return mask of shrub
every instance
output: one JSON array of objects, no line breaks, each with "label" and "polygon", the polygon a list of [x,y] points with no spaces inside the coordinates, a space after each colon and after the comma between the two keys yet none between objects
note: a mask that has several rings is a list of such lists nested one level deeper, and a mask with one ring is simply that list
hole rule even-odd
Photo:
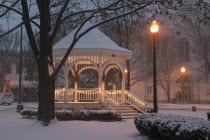
[{"label": "shrub", "polygon": [[207,139],[208,135],[210,135],[210,122],[203,119],[183,116],[165,114],[161,114],[149,113],[147,114],[139,114],[139,115],[135,117],[134,122],[138,131],[139,131],[143,134],[156,138],[163,138],[161,139],[168,138],[173,139],[198,140],[202,140]]},{"label": "shrub", "polygon": [[28,110],[23,110],[20,112],[23,117],[23,118],[34,119],[37,117],[38,111],[37,109],[26,109]]},{"label": "shrub", "polygon": [[92,120],[97,120],[97,111],[95,110],[83,110],[81,111],[80,112],[80,118],[83,120],[89,121]]},{"label": "shrub", "polygon": [[116,121],[120,120],[120,117],[118,116],[116,111],[104,110],[82,110],[80,113],[80,118],[83,120],[89,121],[90,120],[107,121]]},{"label": "shrub", "polygon": [[[55,115],[57,119],[57,120],[61,121],[72,120],[73,118],[73,112],[70,110],[57,110],[55,111]],[[22,114],[23,118],[31,119],[35,119],[37,117],[38,111],[37,109],[28,109],[26,110],[22,110],[21,112],[21,116]]]},{"label": "shrub", "polygon": [[62,121],[72,120],[73,118],[73,112],[70,110],[56,110],[55,113],[57,120]]}]

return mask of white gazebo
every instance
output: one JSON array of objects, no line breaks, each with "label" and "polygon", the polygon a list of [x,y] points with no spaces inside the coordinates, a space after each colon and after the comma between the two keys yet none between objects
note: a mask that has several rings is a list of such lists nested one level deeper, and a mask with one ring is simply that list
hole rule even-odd
[{"label": "white gazebo", "polygon": [[[110,108],[121,110],[122,104],[126,102],[132,104],[136,108],[142,112],[146,112],[146,103],[129,92],[125,90],[125,82],[126,72],[125,74],[126,66],[126,60],[131,59],[132,55],[132,51],[120,47],[97,28],[95,28],[89,32],[78,41],[68,58],[66,62],[62,69],[63,77],[62,81],[64,86],[61,88],[57,88],[55,92],[55,101],[58,103],[68,104],[75,103],[80,104],[84,103],[87,105],[88,103],[103,104],[112,107]],[[75,80],[73,89],[68,87],[69,73],[70,71],[75,78],[83,71],[87,69],[95,69],[98,73],[98,87],[90,89],[91,88],[78,88],[77,80]],[[54,45],[53,50],[54,64],[59,63],[69,47],[72,41],[75,31],[74,30],[56,44]],[[108,72],[111,68],[116,68],[121,71],[121,89],[115,90],[105,90],[104,77],[106,77]]]}]

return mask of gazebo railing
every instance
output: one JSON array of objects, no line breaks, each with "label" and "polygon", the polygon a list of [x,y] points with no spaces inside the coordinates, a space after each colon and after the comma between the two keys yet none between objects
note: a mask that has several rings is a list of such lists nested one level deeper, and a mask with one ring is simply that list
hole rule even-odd
[{"label": "gazebo railing", "polygon": [[72,89],[68,89],[67,96],[67,100],[69,101],[74,100],[75,92],[76,94],[75,89],[71,88]]},{"label": "gazebo railing", "polygon": [[[68,88],[67,95],[66,99],[68,102],[79,100],[85,101],[86,100],[93,101],[97,101],[99,100],[99,96],[98,89],[96,88],[70,88],[69,90]],[[65,99],[65,89],[56,89],[55,92],[55,100],[62,101],[64,101]]]},{"label": "gazebo railing", "polygon": [[99,88],[100,99],[103,105],[107,106],[109,108],[117,111],[119,116],[121,117],[122,111],[122,103],[115,98],[113,97],[108,93],[107,92],[100,89]]},{"label": "gazebo railing", "polygon": [[[108,90],[104,91],[100,89],[96,88],[92,89],[88,88],[77,89],[73,88],[75,89],[68,89],[67,95],[66,97],[66,101],[70,102],[81,101],[89,101],[100,102],[109,108],[115,110],[117,110],[119,115],[121,115],[122,108],[122,104],[119,100],[123,99],[122,98],[122,91],[118,90],[112,90],[114,91]],[[125,101],[125,102],[129,104],[135,108],[143,113],[147,112],[147,104],[145,101],[126,90],[124,91]],[[61,101],[65,101],[65,89],[56,89],[55,94],[55,100]]]},{"label": "gazebo railing", "polygon": [[118,100],[122,100],[122,90],[106,90],[104,91],[113,97]]},{"label": "gazebo railing", "polygon": [[63,88],[59,89],[56,89],[55,92],[55,100],[62,101],[64,101],[65,89]]},{"label": "gazebo railing", "polygon": [[83,89],[75,89],[74,93],[78,95],[74,97],[77,98],[74,100],[99,100],[98,93],[98,89],[97,88],[93,89],[85,88],[81,88]]},{"label": "gazebo railing", "polygon": [[145,101],[138,97],[126,90],[125,91],[125,102],[126,102],[135,108],[143,113],[146,113],[147,111],[147,103]]},{"label": "gazebo railing", "polygon": [[[93,101],[99,100],[99,89],[97,88],[69,88],[67,92],[67,95],[66,100],[72,102],[70,101],[77,100],[95,100]],[[105,92],[114,98],[118,100],[121,100],[122,98],[122,91],[120,90],[105,90]],[[65,99],[65,89],[63,88],[61,89],[56,89],[55,92],[55,100],[64,101]]]}]

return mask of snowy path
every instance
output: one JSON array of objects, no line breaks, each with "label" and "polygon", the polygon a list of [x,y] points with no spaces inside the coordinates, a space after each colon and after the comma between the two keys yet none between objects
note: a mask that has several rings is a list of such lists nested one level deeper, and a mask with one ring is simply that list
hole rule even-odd
[{"label": "snowy path", "polygon": [[0,111],[0,139],[3,140],[59,140],[96,140],[147,140],[147,137],[139,136],[139,133],[136,129],[134,125],[133,120],[128,120],[125,122],[108,122],[86,121],[73,121],[59,122],[53,125],[46,127],[44,127],[32,120],[22,119],[20,115],[13,110],[9,111]]},{"label": "snowy path", "polygon": [[[168,104],[170,103],[166,104],[162,103],[158,103],[158,107],[161,109],[166,109],[181,110],[190,110],[188,111],[192,110],[192,106],[194,106],[198,109],[196,110],[201,110],[210,111],[210,104]],[[153,104],[151,103],[147,104],[151,107],[153,107]]]},{"label": "snowy path", "polygon": [[202,118],[206,120],[207,120],[207,114],[205,113],[209,112],[210,112],[210,111],[198,111],[194,112],[186,110],[176,110],[164,109],[160,109],[159,113],[162,114],[170,114],[175,115],[188,116],[198,118]]}]

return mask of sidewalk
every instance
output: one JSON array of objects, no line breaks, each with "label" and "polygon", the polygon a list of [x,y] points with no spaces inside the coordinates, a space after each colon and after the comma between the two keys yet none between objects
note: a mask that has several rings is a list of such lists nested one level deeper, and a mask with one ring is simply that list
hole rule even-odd
[{"label": "sidewalk", "polygon": [[[192,106],[195,106],[196,108],[196,110],[204,111],[208,110],[206,111],[210,111],[210,104],[172,104],[162,103],[158,103],[158,105],[159,109],[163,109],[166,110],[164,109],[177,110],[192,110]],[[148,104],[149,107],[153,107],[153,104],[151,103]]]}]

